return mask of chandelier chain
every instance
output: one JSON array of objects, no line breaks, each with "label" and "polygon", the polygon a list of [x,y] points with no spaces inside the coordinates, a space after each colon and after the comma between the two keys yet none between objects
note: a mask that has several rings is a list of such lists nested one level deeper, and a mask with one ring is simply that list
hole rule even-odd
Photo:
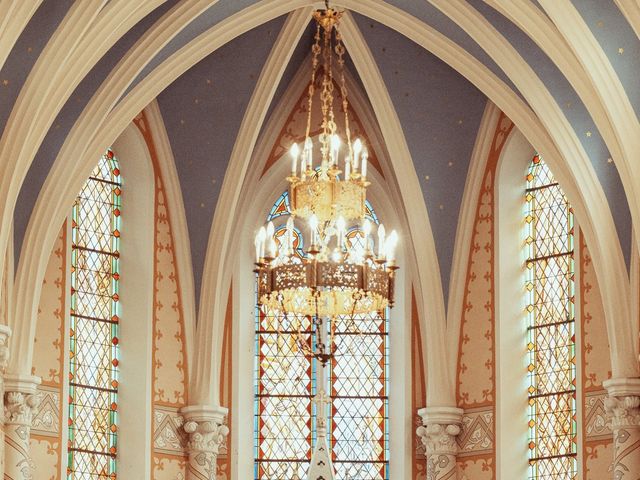
[{"label": "chandelier chain", "polygon": [[314,38],[314,43],[312,47],[312,68],[311,81],[308,90],[308,102],[307,121],[305,138],[309,138],[310,134],[313,99],[315,92],[315,85],[317,70],[319,64],[319,60],[318,58],[321,51],[320,43],[321,35],[321,25],[318,23],[316,28],[316,32]]}]

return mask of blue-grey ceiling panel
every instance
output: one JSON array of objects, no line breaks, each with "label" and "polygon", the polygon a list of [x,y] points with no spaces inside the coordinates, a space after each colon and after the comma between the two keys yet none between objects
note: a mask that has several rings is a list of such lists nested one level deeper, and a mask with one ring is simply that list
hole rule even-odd
[{"label": "blue-grey ceiling panel", "polygon": [[617,75],[620,79],[633,106],[637,116],[640,116],[640,41],[634,31],[618,8],[613,0],[572,0],[575,7],[580,13],[607,56]]},{"label": "blue-grey ceiling panel", "polygon": [[30,71],[47,43],[73,3],[73,0],[44,0],[31,19],[18,39],[0,72],[0,133],[4,130],[8,118],[21,89]]},{"label": "blue-grey ceiling panel", "polygon": [[129,89],[134,87],[155,68],[180,49],[189,43],[205,31],[229,17],[254,3],[256,0],[221,0],[209,8],[199,16],[192,21],[155,56],[140,73]]},{"label": "blue-grey ceiling panel", "polygon": [[[423,192],[435,241],[445,298],[448,294],[449,282],[458,218],[471,155],[487,99],[483,94],[457,72],[421,47],[394,31],[365,17],[354,15],[379,67],[400,120],[415,166]],[[403,172],[395,172],[400,178]]]},{"label": "blue-grey ceiling panel", "polygon": [[263,25],[239,37],[207,57],[184,74],[163,92],[158,99],[171,144],[181,185],[188,226],[193,264],[196,297],[199,299],[205,257],[215,208],[232,150],[248,103],[269,52],[284,22],[284,16]]}]

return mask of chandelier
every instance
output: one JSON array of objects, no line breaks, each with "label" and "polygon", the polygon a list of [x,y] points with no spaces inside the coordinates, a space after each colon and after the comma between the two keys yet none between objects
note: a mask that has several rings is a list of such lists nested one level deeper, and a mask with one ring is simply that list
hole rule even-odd
[{"label": "chandelier", "polygon": [[[349,125],[349,103],[344,71],[345,49],[337,26],[342,13],[328,7],[313,13],[317,25],[312,52],[311,80],[308,89],[308,106],[305,140],[301,146],[294,144],[291,148],[291,172],[288,178],[291,213],[284,234],[276,236],[273,221],[260,228],[255,238],[256,273],[258,280],[258,305],[274,314],[292,318],[311,318],[316,339],[313,345],[299,339],[299,347],[306,354],[320,360],[323,365],[337,352],[325,323],[342,316],[357,320],[358,316],[375,314],[393,306],[394,291],[395,253],[398,237],[394,230],[388,234],[381,223],[374,234],[374,224],[366,218],[366,199],[368,150],[360,139],[352,140]],[[316,80],[321,80],[319,96],[322,118],[321,131],[318,137],[319,145],[315,145],[310,136],[313,102],[316,91]],[[334,90],[337,84],[340,91],[342,111],[344,115],[344,132],[339,134],[334,115]],[[301,256],[296,250],[294,229],[306,224],[300,231],[309,231],[310,244]],[[347,234],[357,228],[361,241],[351,242]],[[339,84],[334,83],[334,59],[338,66]]]}]

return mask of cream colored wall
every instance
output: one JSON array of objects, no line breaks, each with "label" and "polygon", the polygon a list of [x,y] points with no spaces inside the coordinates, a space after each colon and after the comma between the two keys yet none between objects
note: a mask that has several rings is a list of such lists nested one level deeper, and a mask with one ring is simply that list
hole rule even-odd
[{"label": "cream colored wall", "polygon": [[32,373],[42,378],[42,384],[39,389],[42,398],[38,412],[34,419],[31,434],[31,446],[36,478],[46,480],[56,480],[61,478],[61,472],[63,433],[63,411],[67,406],[63,392],[64,366],[65,350],[64,346],[65,320],[66,310],[68,306],[67,299],[67,238],[65,225],[61,229],[48,262],[39,304]]},{"label": "cream colored wall", "polygon": [[[488,480],[497,478],[496,466],[496,430],[495,405],[497,400],[496,377],[496,345],[495,323],[496,317],[495,292],[496,285],[495,258],[495,178],[497,162],[512,126],[504,115],[499,122],[488,161],[478,204],[471,249],[469,253],[467,284],[464,294],[457,383],[458,406],[465,409],[463,430],[457,439],[461,450],[457,460],[461,479]],[[600,480],[609,477],[608,469],[612,458],[610,430],[605,426],[604,400],[605,392],[601,382],[611,377],[611,360],[600,290],[589,252],[582,235],[578,235],[579,243],[576,247],[579,263],[576,267],[578,280],[577,291],[580,304],[578,309],[582,350],[582,365],[577,369],[582,375],[579,397],[582,414],[578,424],[583,436],[583,477],[588,480]]]},{"label": "cream colored wall", "polygon": [[[156,167],[155,186],[154,278],[152,287],[154,292],[153,319],[153,399],[152,426],[153,450],[151,470],[153,480],[180,480],[186,477],[185,437],[181,429],[182,421],[177,411],[188,403],[188,376],[184,318],[176,263],[174,242],[163,183]],[[61,229],[48,262],[39,305],[32,372],[44,380],[40,389],[42,400],[31,434],[32,455],[35,466],[35,477],[39,480],[56,480],[66,478],[63,471],[66,467],[64,431],[67,404],[63,384],[66,377],[64,364],[66,353],[65,338],[65,319],[68,314],[68,285],[66,280],[69,273],[68,246],[65,226]],[[150,137],[141,129],[153,158],[155,151]]]}]

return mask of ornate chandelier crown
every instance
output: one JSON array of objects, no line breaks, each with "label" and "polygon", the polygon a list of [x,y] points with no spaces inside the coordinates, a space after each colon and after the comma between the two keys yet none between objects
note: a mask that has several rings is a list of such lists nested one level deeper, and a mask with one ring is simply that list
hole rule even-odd
[{"label": "ornate chandelier crown", "polygon": [[[291,148],[291,173],[288,177],[292,217],[288,220],[285,234],[276,236],[273,222],[260,228],[255,239],[259,305],[278,314],[307,316],[318,319],[331,318],[373,314],[393,305],[394,290],[395,250],[399,235],[394,231],[387,235],[384,225],[379,224],[376,236],[372,232],[374,225],[366,217],[366,199],[368,152],[360,139],[352,141],[349,123],[349,103],[344,71],[345,49],[337,26],[342,13],[328,8],[314,12],[317,25],[312,52],[311,80],[308,89],[308,107],[305,140],[301,148],[295,143]],[[321,58],[322,62],[320,104],[322,119],[319,148],[315,148],[310,135],[313,103]],[[344,116],[344,137],[338,135],[334,112],[334,55],[340,72],[339,85]],[[302,255],[297,255],[294,246],[294,227],[299,219],[307,222],[310,235],[310,245]],[[362,241],[350,243],[346,234],[358,228]],[[341,146],[346,147],[341,160]]]}]

